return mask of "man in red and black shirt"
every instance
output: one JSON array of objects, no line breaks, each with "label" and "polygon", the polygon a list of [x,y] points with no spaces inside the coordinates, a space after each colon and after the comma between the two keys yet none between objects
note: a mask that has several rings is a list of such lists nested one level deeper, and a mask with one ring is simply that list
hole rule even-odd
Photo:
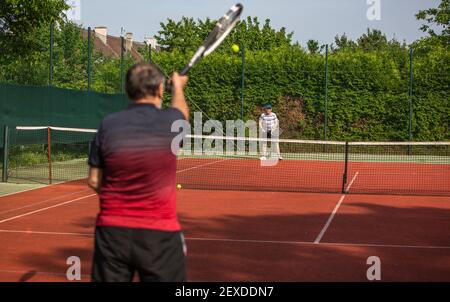
[{"label": "man in red and black shirt", "polygon": [[171,149],[172,139],[178,134],[171,131],[172,123],[181,120],[188,120],[189,110],[184,97],[184,88],[187,83],[187,77],[183,77],[175,73],[172,77],[172,108],[161,109],[164,86],[164,76],[156,66],[149,64],[137,64],[128,71],[126,77],[126,92],[132,102],[126,110],[110,115],[103,120],[93,142],[89,158],[90,170],[88,184],[99,193],[100,209],[96,223],[95,246],[92,276],[92,281],[131,281],[137,271],[141,281],[186,281],[185,258],[185,246],[176,212],[176,156]]}]

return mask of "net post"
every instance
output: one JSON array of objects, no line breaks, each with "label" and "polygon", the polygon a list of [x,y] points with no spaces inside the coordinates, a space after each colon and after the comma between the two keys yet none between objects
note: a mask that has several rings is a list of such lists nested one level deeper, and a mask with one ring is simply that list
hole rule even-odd
[{"label": "net post", "polygon": [[9,142],[8,138],[9,134],[9,130],[7,125],[5,125],[4,128],[3,147],[3,153],[2,178],[2,182],[7,182],[8,178],[8,154]]},{"label": "net post", "polygon": [[47,142],[48,146],[47,150],[48,166],[48,170],[49,184],[52,184],[52,167],[51,150],[51,129],[49,126],[47,129]]},{"label": "net post", "polygon": [[92,145],[92,141],[89,141],[88,144],[88,157],[91,153]]},{"label": "net post", "polygon": [[349,147],[349,143],[347,142],[345,142],[345,152],[344,169],[342,187],[342,194],[346,194],[347,193],[346,188],[345,189],[347,183],[348,177],[348,163]]}]

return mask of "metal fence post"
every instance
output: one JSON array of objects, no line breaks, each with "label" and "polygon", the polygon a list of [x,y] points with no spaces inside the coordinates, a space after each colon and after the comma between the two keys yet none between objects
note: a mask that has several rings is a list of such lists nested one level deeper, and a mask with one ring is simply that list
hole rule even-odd
[{"label": "metal fence post", "polygon": [[324,127],[324,140],[327,141],[327,136],[328,116],[328,43],[326,46],[326,55],[325,74],[325,108]]},{"label": "metal fence post", "polygon": [[243,43],[241,52],[242,58],[242,66],[241,85],[241,120],[243,120],[244,119],[243,114],[244,116],[244,98],[245,80],[245,47]]},{"label": "metal fence post", "polygon": [[87,68],[88,78],[88,85],[87,90],[90,91],[91,89],[91,27],[88,27],[88,64]]},{"label": "metal fence post", "polygon": [[8,159],[9,139],[9,131],[8,126],[5,125],[4,128],[3,147],[3,154],[2,173],[2,182],[7,182],[8,178]]},{"label": "metal fence post", "polygon": [[121,92],[124,93],[124,38],[125,37],[121,36],[121,65],[120,69],[121,75]]},{"label": "metal fence post", "polygon": [[49,86],[51,86],[53,81],[53,54],[54,36],[54,23],[51,23],[50,26],[50,39],[49,44],[50,42],[49,49],[49,83],[48,81]]},{"label": "metal fence post", "polygon": [[[409,141],[411,142],[413,138],[412,135],[412,128],[413,108],[412,104],[413,92],[413,48],[410,48],[410,70],[409,89],[409,128]],[[410,156],[412,153],[412,146],[408,146],[408,152]]]}]

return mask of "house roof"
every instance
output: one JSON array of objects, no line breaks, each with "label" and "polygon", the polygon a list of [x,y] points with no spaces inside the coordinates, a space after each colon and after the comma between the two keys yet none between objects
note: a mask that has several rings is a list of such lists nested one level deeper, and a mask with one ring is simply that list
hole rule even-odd
[{"label": "house roof", "polygon": [[[121,52],[121,37],[119,37],[108,35],[106,39],[107,43],[106,44],[97,36],[93,30],[91,34],[93,38],[93,47],[94,51],[101,52],[105,57],[120,58]],[[146,43],[138,42],[133,41],[131,49],[131,55],[135,61],[140,62],[144,61],[143,56],[137,51],[140,49],[146,47]],[[88,34],[88,30],[82,28],[82,35],[84,39],[87,39]]]}]

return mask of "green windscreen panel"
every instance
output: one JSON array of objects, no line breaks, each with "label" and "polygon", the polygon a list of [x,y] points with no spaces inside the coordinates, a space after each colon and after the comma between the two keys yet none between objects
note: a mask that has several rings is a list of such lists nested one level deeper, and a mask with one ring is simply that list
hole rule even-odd
[{"label": "green windscreen panel", "polygon": [[[0,126],[8,125],[13,126],[53,126],[58,127],[97,128],[101,120],[107,115],[125,109],[128,103],[126,96],[121,94],[106,94],[49,87],[28,86],[7,84],[0,84]],[[1,147],[3,144],[3,130],[0,131]]]}]

